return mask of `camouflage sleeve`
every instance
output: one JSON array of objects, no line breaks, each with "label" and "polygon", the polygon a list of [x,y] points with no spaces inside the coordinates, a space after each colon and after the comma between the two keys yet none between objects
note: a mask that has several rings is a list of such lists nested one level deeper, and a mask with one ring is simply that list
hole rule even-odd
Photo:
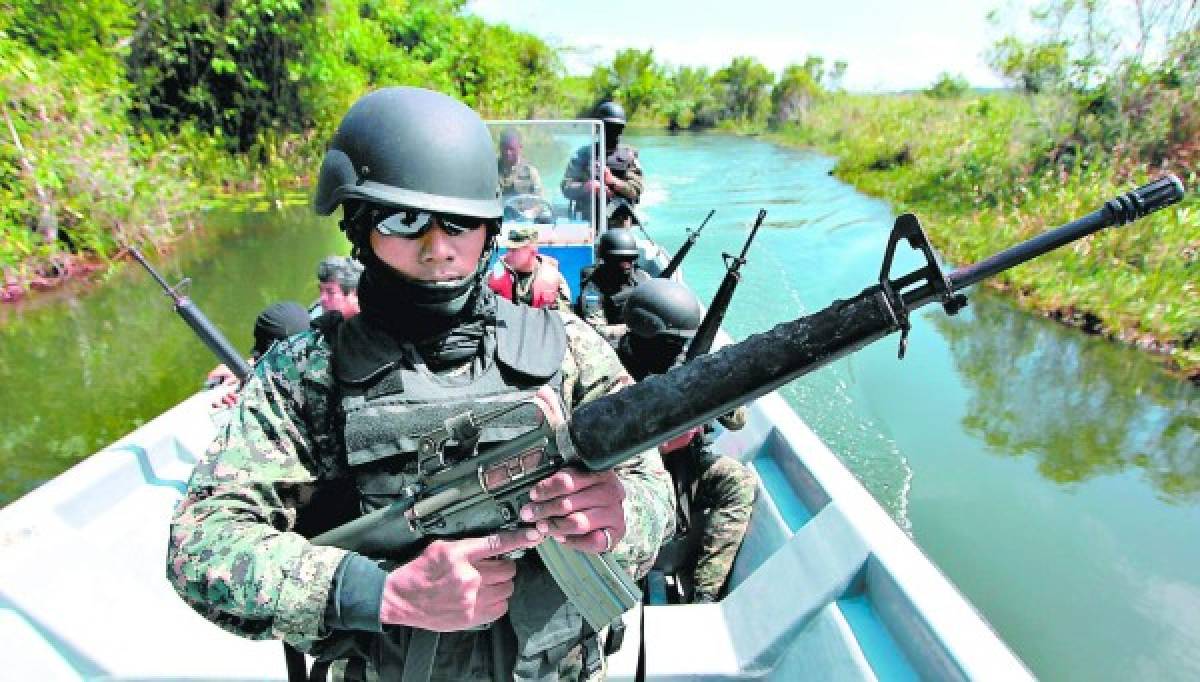
[{"label": "camouflage sleeve", "polygon": [[294,531],[299,506],[313,493],[317,470],[301,381],[328,379],[328,353],[312,353],[313,332],[277,344],[257,364],[240,395],[239,406],[193,472],[188,489],[175,511],[169,537],[167,577],[178,593],[194,610],[228,631],[253,639],[284,638],[299,645],[318,637],[333,575],[346,552],[333,548],[314,546]]},{"label": "camouflage sleeve", "polygon": [[588,324],[591,328],[611,345],[615,345],[626,332],[627,328],[626,324],[610,324],[606,315],[602,301],[603,293],[593,283],[589,282],[582,286],[577,307],[580,318]]},{"label": "camouflage sleeve", "polygon": [[[624,512],[627,532],[614,551],[617,558],[635,577],[643,577],[652,566],[661,543],[674,532],[674,495],[670,475],[665,469],[657,449],[649,449],[615,468],[625,488]],[[620,390],[633,382],[611,347],[587,325],[574,316],[563,315],[568,341],[568,352],[563,364],[564,392],[568,410],[593,399]]]},{"label": "camouflage sleeve", "polygon": [[560,186],[561,191],[566,198],[576,200],[587,199],[587,194],[583,186],[590,177],[589,169],[587,167],[587,156],[585,147],[574,154],[569,161]]},{"label": "camouflage sleeve", "polygon": [[618,181],[615,191],[626,198],[635,203],[639,201],[644,189],[644,177],[636,151],[632,151],[632,156],[628,167],[622,177]]}]

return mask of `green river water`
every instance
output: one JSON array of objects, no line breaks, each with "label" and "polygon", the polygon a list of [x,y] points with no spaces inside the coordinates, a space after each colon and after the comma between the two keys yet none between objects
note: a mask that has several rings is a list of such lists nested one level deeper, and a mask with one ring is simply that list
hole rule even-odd
[{"label": "green river water", "polygon": [[[894,336],[781,389],[783,395],[972,602],[1040,678],[1085,680],[1200,679],[1200,397],[1200,388],[1167,377],[1145,356],[1016,310],[1004,300],[977,290],[968,308],[952,319],[933,306],[916,315],[906,358],[897,362]],[[739,248],[748,224],[760,206],[770,211],[724,326],[736,339],[856,293],[876,278],[895,209],[827,175],[833,160],[745,137],[634,135],[649,179],[643,207],[651,236],[672,250],[711,207],[718,211],[685,265],[687,279],[703,298],[713,295],[722,275],[720,252]],[[213,361],[146,274],[130,265],[112,272],[103,282],[40,297],[32,303],[0,308],[0,507],[196,391]],[[173,282],[185,274],[193,280],[192,297],[239,348],[250,349],[253,318],[269,302],[289,298],[308,305],[316,296],[314,269],[321,256],[348,251],[332,219],[317,220],[301,207],[282,211],[222,210],[203,216],[203,231],[174,243],[169,254],[152,257]]]}]

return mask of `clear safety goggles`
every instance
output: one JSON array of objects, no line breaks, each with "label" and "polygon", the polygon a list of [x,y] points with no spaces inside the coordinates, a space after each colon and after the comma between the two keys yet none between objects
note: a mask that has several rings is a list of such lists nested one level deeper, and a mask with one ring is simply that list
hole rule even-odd
[{"label": "clear safety goggles", "polygon": [[449,236],[457,236],[488,225],[489,220],[414,209],[401,209],[375,225],[375,230],[385,236],[398,236],[408,238],[418,238],[430,230],[436,221]]}]

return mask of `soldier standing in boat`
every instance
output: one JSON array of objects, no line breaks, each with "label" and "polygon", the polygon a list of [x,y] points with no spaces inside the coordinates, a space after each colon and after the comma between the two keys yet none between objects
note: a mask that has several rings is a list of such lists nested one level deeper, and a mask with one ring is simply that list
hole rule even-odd
[{"label": "soldier standing in boat", "polygon": [[636,240],[630,228],[610,228],[599,239],[596,251],[602,263],[584,273],[576,312],[614,347],[626,332],[624,306],[627,298],[638,285],[652,278],[638,266],[639,250]]},{"label": "soldier standing in boat", "polygon": [[559,270],[556,259],[538,253],[538,227],[532,224],[523,224],[510,229],[507,236],[508,250],[494,265],[488,279],[487,285],[500,296],[516,303],[539,307],[550,307],[567,311],[571,304],[571,293],[569,284]]},{"label": "soldier standing in boat", "polygon": [[[603,122],[605,147],[603,161],[597,173],[593,174],[592,162],[601,152],[590,145],[582,146],[569,161],[561,186],[564,196],[571,200],[577,212],[596,211],[601,193],[609,200],[616,198],[624,199],[632,207],[638,204],[644,188],[644,178],[636,148],[618,141],[627,123],[624,108],[616,102],[608,101],[599,105],[593,115]],[[618,211],[608,223],[608,227],[630,227],[632,223],[632,211]]]},{"label": "soldier standing in boat", "polygon": [[342,207],[341,225],[365,269],[358,290],[362,312],[331,330],[312,330],[277,345],[261,359],[242,391],[240,406],[196,469],[173,518],[166,571],[174,588],[199,613],[226,629],[250,638],[279,638],[333,665],[343,679],[593,680],[604,676],[601,635],[591,631],[533,552],[509,559],[512,552],[537,545],[549,534],[571,548],[593,553],[611,551],[632,575],[645,575],[674,518],[670,478],[653,448],[611,472],[562,471],[533,488],[533,501],[519,511],[526,527],[479,537],[433,541],[414,557],[370,557],[308,542],[307,537],[408,495],[417,475],[416,438],[455,414],[505,402],[524,404],[506,429],[484,429],[478,441],[449,448],[445,456],[457,461],[506,438],[513,428],[560,418],[573,407],[632,383],[612,349],[579,319],[548,310],[512,305],[483,284],[503,214],[493,146],[486,127],[475,112],[452,98],[427,90],[403,87],[378,90],[359,99],[342,119],[322,163],[314,208],[325,216]]},{"label": "soldier standing in boat", "polygon": [[[748,528],[756,492],[756,476],[739,461],[717,453],[712,449],[714,428],[709,424],[691,430],[659,447],[676,487],[678,504],[677,535],[665,545],[657,567],[670,573],[685,574],[693,603],[709,603],[719,599]],[[634,290],[625,304],[625,319],[629,329],[618,347],[618,356],[638,382],[650,375],[664,373],[681,361],[688,344],[701,324],[703,313],[698,300],[686,286],[670,280],[653,279]],[[717,419],[728,430],[741,430],[748,419],[744,406]]]}]

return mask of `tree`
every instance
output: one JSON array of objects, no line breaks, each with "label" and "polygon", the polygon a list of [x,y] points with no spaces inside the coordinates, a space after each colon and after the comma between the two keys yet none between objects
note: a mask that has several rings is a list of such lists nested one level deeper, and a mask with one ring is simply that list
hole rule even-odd
[{"label": "tree", "polygon": [[721,89],[714,84],[708,70],[703,67],[682,66],[669,75],[670,89],[669,96],[662,109],[667,118],[668,126],[673,129],[700,128],[712,127],[716,125],[719,114],[718,95]]},{"label": "tree", "polygon": [[836,60],[834,64],[833,68],[829,75],[828,88],[835,91],[842,89],[842,84],[846,73],[848,69],[848,62],[845,60]]},{"label": "tree", "polygon": [[824,73],[823,58],[810,56],[803,65],[790,65],[786,67],[771,92],[772,122],[778,125],[800,120],[814,101],[823,93],[821,82]]},{"label": "tree", "polygon": [[717,71],[713,78],[715,82],[725,87],[722,104],[724,118],[731,119],[743,123],[757,123],[762,121],[769,112],[770,89],[774,79],[773,74],[754,57],[734,57],[729,65]]},{"label": "tree", "polygon": [[618,51],[610,66],[596,66],[590,78],[590,88],[594,102],[612,100],[620,102],[631,120],[640,114],[644,117],[651,117],[658,111],[664,109],[672,90],[672,85],[664,67],[656,63],[652,49],[643,51],[631,48]]},{"label": "tree", "polygon": [[1033,94],[1064,88],[1067,84],[1068,64],[1067,42],[1059,40],[1050,40],[1038,42],[1025,42],[1013,36],[1007,36],[993,45],[988,54],[988,60],[991,67],[1026,93]]},{"label": "tree", "polygon": [[951,99],[960,97],[967,92],[970,86],[967,80],[961,75],[950,74],[949,72],[942,72],[935,81],[933,85],[925,91],[928,96],[939,99]]}]

